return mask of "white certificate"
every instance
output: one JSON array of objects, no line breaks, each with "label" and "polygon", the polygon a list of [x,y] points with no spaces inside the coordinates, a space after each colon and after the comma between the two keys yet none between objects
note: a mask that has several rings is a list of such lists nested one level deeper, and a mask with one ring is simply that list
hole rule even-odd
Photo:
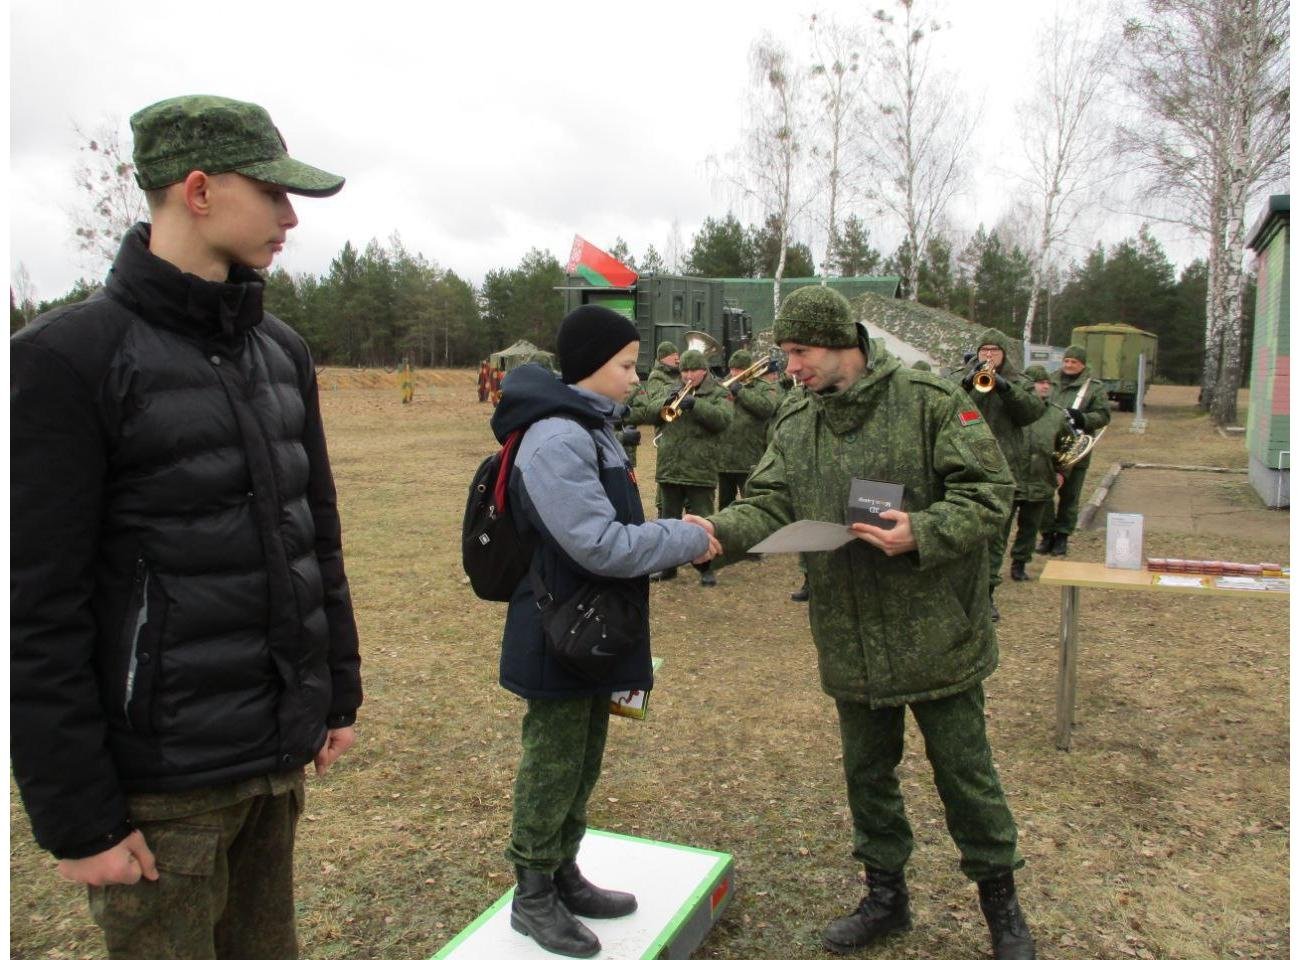
[{"label": "white certificate", "polygon": [[750,548],[749,552],[762,553],[814,552],[833,550],[857,538],[846,525],[810,520],[801,520],[785,526]]}]

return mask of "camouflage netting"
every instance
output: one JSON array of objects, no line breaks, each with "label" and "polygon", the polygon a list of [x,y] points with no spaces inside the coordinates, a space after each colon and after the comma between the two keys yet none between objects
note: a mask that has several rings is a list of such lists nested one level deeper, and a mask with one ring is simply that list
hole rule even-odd
[{"label": "camouflage netting", "polygon": [[963,354],[976,348],[975,339],[979,337],[984,328],[943,310],[925,306],[905,300],[888,298],[867,292],[851,301],[856,317],[903,340],[930,355],[944,367],[950,369],[961,365]]}]

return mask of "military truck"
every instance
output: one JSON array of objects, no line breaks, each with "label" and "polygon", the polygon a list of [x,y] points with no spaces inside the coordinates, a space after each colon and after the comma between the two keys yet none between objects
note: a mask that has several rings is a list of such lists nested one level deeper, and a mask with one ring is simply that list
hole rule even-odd
[{"label": "military truck", "polygon": [[655,363],[656,346],[664,340],[671,341],[684,351],[688,332],[700,331],[721,345],[720,354],[708,358],[715,372],[721,372],[733,350],[751,347],[753,342],[752,320],[748,313],[723,295],[724,285],[721,280],[668,274],[649,274],[638,276],[634,284],[626,287],[600,286],[590,283],[581,275],[569,274],[562,289],[565,313],[583,304],[598,304],[622,314],[635,324],[640,335],[640,349],[637,368],[643,379]]},{"label": "military truck", "polygon": [[1137,397],[1139,356],[1145,356],[1144,384],[1148,388],[1155,374],[1157,336],[1127,324],[1115,323],[1078,326],[1072,330],[1071,344],[1085,348],[1093,376],[1104,382],[1109,399],[1117,401],[1120,410],[1130,412],[1135,409]]}]

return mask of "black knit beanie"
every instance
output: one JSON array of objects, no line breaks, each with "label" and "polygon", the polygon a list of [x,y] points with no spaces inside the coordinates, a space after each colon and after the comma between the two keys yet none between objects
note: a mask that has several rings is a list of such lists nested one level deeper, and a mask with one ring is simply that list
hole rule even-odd
[{"label": "black knit beanie", "polygon": [[557,337],[556,346],[562,381],[566,384],[574,384],[598,370],[629,343],[640,339],[635,326],[624,316],[610,309],[588,303],[573,310],[562,320]]}]

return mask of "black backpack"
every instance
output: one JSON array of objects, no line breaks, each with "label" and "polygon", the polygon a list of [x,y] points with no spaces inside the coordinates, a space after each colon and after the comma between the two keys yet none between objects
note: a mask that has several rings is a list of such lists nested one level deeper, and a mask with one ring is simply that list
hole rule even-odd
[{"label": "black backpack", "polygon": [[519,429],[507,436],[500,450],[485,458],[478,467],[470,484],[462,528],[462,563],[475,594],[485,600],[508,601],[528,571],[536,543],[534,538],[520,535],[507,511],[509,479],[516,451],[525,430]]}]

